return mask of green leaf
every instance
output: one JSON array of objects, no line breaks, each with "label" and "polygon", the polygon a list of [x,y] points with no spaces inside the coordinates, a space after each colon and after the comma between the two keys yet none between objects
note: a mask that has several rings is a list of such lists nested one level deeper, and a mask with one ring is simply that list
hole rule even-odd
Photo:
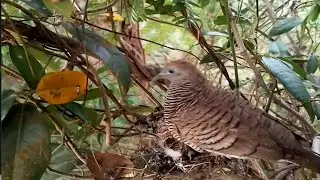
[{"label": "green leaf", "polygon": [[214,24],[217,25],[225,25],[227,21],[226,22],[226,17],[224,16],[219,16],[214,20]]},{"label": "green leaf", "polygon": [[320,104],[316,102],[312,102],[312,107],[314,111],[317,118],[320,119]]},{"label": "green leaf", "polygon": [[303,83],[301,79],[285,64],[281,61],[276,59],[266,57],[262,57],[263,61],[263,62],[266,66],[271,72],[281,83],[287,90],[291,95],[301,102],[302,102],[310,117],[311,121],[315,120],[314,119],[314,114],[310,101],[310,96]]},{"label": "green leaf", "polygon": [[163,5],[173,5],[173,0],[165,0]]},{"label": "green leaf", "polygon": [[[203,64],[204,63],[208,63],[215,62],[214,58],[209,54],[206,54],[202,59],[200,63]],[[224,58],[223,56],[218,53],[216,53],[217,58],[221,59],[220,60]]]},{"label": "green leaf", "polygon": [[315,113],[311,102],[306,102],[308,103],[304,103],[303,105],[307,112],[310,118],[311,122],[313,122],[315,118]]},{"label": "green leaf", "polygon": [[[34,57],[40,62],[44,64],[45,66],[46,64],[48,68],[49,67],[52,72],[55,72],[59,70],[60,68],[58,64],[54,63],[54,62],[51,55],[46,54],[45,52],[34,48],[30,46],[27,46],[26,48],[28,52],[29,53]],[[43,49],[43,48],[41,45],[39,48]]]},{"label": "green leaf", "polygon": [[70,19],[72,14],[73,9],[73,5],[72,5],[70,0],[42,0],[46,7],[52,12],[57,12],[59,14],[63,15],[65,18]]},{"label": "green leaf", "polygon": [[70,103],[62,106],[64,107],[69,111],[71,112],[78,117],[83,120],[87,123],[92,125],[95,126],[99,124],[98,119],[99,121],[98,115],[95,110],[90,108],[84,107],[84,106],[77,103],[71,102],[73,103]]},{"label": "green leaf", "polygon": [[246,50],[247,48],[249,51],[253,51],[255,47],[255,46],[251,41],[244,39],[243,40]]},{"label": "green leaf", "polygon": [[318,19],[320,12],[320,4],[314,4],[312,8],[309,12],[308,14],[303,21],[303,22],[301,26],[301,34],[304,35],[305,35],[305,32],[307,24],[311,21],[316,21]]},{"label": "green leaf", "polygon": [[316,4],[315,4],[310,11],[307,17],[306,18],[307,20],[305,21],[309,22],[311,21],[313,22],[317,20],[319,16],[320,12],[320,5]]},{"label": "green leaf", "polygon": [[208,54],[206,54],[202,59],[200,63],[202,64],[205,63],[209,63],[214,62],[214,61],[213,57]]},{"label": "green leaf", "polygon": [[80,141],[80,143],[87,138],[90,134],[89,134],[86,126],[81,127],[78,131],[75,132],[77,133],[74,133],[73,139],[79,141]]},{"label": "green leaf", "polygon": [[45,6],[42,1],[43,0],[22,0],[20,1],[24,2],[36,10],[42,14],[46,16],[51,16],[52,14]]},{"label": "green leaf", "polygon": [[281,41],[274,41],[270,43],[269,46],[269,52],[277,56],[288,56],[289,54],[288,48],[286,44]]},{"label": "green leaf", "polygon": [[132,14],[135,20],[143,19],[141,20],[145,21],[146,19],[146,14],[144,6],[145,3],[144,0],[134,0],[132,6],[133,11]]},{"label": "green leaf", "polygon": [[290,59],[285,57],[277,57],[280,59],[286,62],[287,63],[289,63],[292,67],[294,72],[295,72],[301,76],[302,78],[306,80],[307,79],[307,75],[304,70],[304,69],[297,65],[297,63],[296,63]]},{"label": "green leaf", "polygon": [[[156,1],[150,0],[154,2],[152,3],[156,3],[154,5],[156,10],[160,8],[164,5],[165,0],[160,0]],[[148,0],[146,1],[149,3],[150,3]]]},{"label": "green leaf", "polygon": [[198,0],[198,2],[199,2],[201,7],[203,8],[207,6],[210,2],[210,0]]},{"label": "green leaf", "polygon": [[[49,114],[52,115],[66,132],[66,133],[71,134],[75,132],[79,129],[79,125],[73,122],[70,116],[69,118],[68,115],[65,114],[69,114],[71,113],[64,112],[64,108],[60,108],[59,110],[58,106],[52,105],[48,105],[50,106],[46,106],[46,108]],[[44,122],[47,124],[47,127],[55,130],[55,127],[51,120],[49,120],[47,121]]]},{"label": "green leaf", "polygon": [[281,61],[273,58],[263,57],[263,62],[266,66],[271,72],[283,85],[288,91],[291,95],[301,102],[305,103],[309,101],[310,100],[310,96],[303,83],[301,79],[293,72],[291,68],[290,68],[285,64]]},{"label": "green leaf", "polygon": [[1,121],[3,121],[3,120],[6,116],[9,111],[13,105],[16,98],[16,95],[13,90],[9,89],[1,89]]},{"label": "green leaf", "polygon": [[173,13],[179,11],[185,10],[186,8],[186,6],[184,2],[182,1],[178,3],[177,3],[170,9],[169,13]]},{"label": "green leaf", "polygon": [[186,1],[186,3],[187,3],[198,8],[200,8],[200,6],[198,4],[193,2],[194,1]]},{"label": "green leaf", "polygon": [[207,9],[208,9],[208,12],[213,13],[215,13],[217,8],[217,2],[219,1],[213,0],[215,1],[211,1]]},{"label": "green leaf", "polygon": [[[224,16],[219,16],[214,20],[214,24],[217,25],[225,25],[227,24],[226,17],[227,16],[222,15]],[[243,17],[239,17],[239,21],[237,21],[237,24],[250,24],[250,21],[247,19]]]},{"label": "green leaf", "polygon": [[9,51],[11,59],[13,63],[20,73],[30,88],[34,89],[36,88],[38,83],[42,77],[45,73],[43,68],[39,62],[32,56],[30,54],[26,55],[23,47],[19,46],[14,46],[10,45],[9,47]]},{"label": "green leaf", "polygon": [[1,170],[3,179],[26,180],[40,179],[49,164],[50,158],[50,146],[49,148],[50,139],[49,132],[43,121],[48,117],[38,111],[36,107],[30,103],[26,104],[17,104],[13,106],[2,123],[1,145]]},{"label": "green leaf", "polygon": [[294,28],[298,26],[302,23],[302,20],[300,18],[296,17],[292,17],[284,19],[281,20],[273,26],[269,33],[270,38],[271,37],[280,35],[284,33],[288,32]]},{"label": "green leaf", "polygon": [[[77,161],[77,159],[74,154],[73,152],[72,152],[64,146],[60,146],[57,144],[53,144],[52,149],[50,164],[49,167],[60,172],[68,174],[70,172],[75,168],[75,165]],[[41,180],[55,180],[63,176],[59,175],[58,175],[49,171],[47,171],[41,178]]]},{"label": "green leaf", "polygon": [[86,29],[85,28],[83,32],[81,28],[80,28],[67,23],[63,23],[63,25],[66,29],[68,31],[75,37],[79,40],[83,40],[85,47],[99,58],[103,60],[103,61],[109,68],[118,79],[122,96],[124,96],[128,91],[131,79],[130,80],[130,75],[128,61],[124,54],[115,47],[109,44],[104,43],[106,42],[102,37],[95,33]]},{"label": "green leaf", "polygon": [[100,67],[97,71],[97,74],[100,75],[100,74],[105,72],[109,70],[108,69],[106,66],[104,66]]},{"label": "green leaf", "polygon": [[95,89],[91,89],[87,91],[85,95],[83,95],[76,99],[76,101],[78,101],[91,100],[96,99],[101,97],[101,94],[99,88],[93,88]]},{"label": "green leaf", "polygon": [[319,64],[318,57],[314,55],[312,55],[308,58],[307,65],[307,71],[310,75],[310,73],[314,73],[317,69],[319,66]]}]

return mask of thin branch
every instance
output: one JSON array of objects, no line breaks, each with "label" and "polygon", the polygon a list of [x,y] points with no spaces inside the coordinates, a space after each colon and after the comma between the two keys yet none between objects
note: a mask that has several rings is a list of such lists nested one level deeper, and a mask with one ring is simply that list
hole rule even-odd
[{"label": "thin branch", "polygon": [[[102,97],[102,101],[104,106],[104,114],[105,116],[103,120],[104,120],[105,124],[106,142],[106,146],[107,144],[109,146],[111,143],[111,135],[110,137],[111,131],[111,115],[106,90],[104,87],[104,86],[95,70],[90,63],[87,63],[88,70],[92,72],[92,74],[96,81],[95,81],[99,89],[100,93]],[[84,59],[85,58],[79,55],[78,57],[80,57],[83,61]]]},{"label": "thin branch", "polygon": [[142,89],[151,101],[161,109],[163,109],[163,105],[162,107],[161,103],[158,102],[156,98],[154,98],[152,94],[145,88],[141,85],[135,77],[131,76],[131,78],[138,87]]},{"label": "thin branch", "polygon": [[[238,70],[236,54],[235,49],[234,39],[232,33],[231,26],[229,22],[231,17],[230,17],[228,13],[225,13],[228,27],[229,40],[231,49],[232,50],[232,54],[234,66],[235,76],[235,86],[236,94],[239,98],[239,81]],[[227,12],[229,8],[229,5],[228,0],[225,0],[224,2],[225,12]]]},{"label": "thin branch", "polygon": [[55,118],[42,104],[37,101],[35,101],[35,102],[40,109],[47,114],[51,121],[54,125],[58,131],[61,135],[64,134],[65,140],[67,145],[73,152],[76,156],[82,163],[86,164],[86,162],[85,160],[77,149],[75,145],[73,144],[72,139],[68,136],[66,132],[63,132],[63,131],[58,122]]},{"label": "thin branch", "polygon": [[[129,35],[119,32],[118,32],[104,28],[88,22],[84,22],[87,24],[96,28],[106,31],[117,34],[133,38],[139,39],[143,41],[149,42],[172,50],[176,50],[179,51],[184,52],[194,57],[199,60],[201,60],[201,59],[192,53],[188,51],[177,48],[170,47],[153,41],[146,39],[142,38]],[[78,18],[74,18],[74,19],[79,20]]]},{"label": "thin branch", "polygon": [[[216,54],[210,46],[204,37],[203,34],[201,34],[200,30],[197,25],[192,22],[189,20],[188,20],[188,24],[189,30],[193,35],[194,37],[198,39],[199,43],[210,55],[212,57],[219,68],[219,69],[225,77],[228,82],[230,87],[233,89],[235,88],[235,85],[229,76],[228,72],[225,67],[224,65]],[[187,19],[188,19],[187,11],[182,11],[183,16]]]},{"label": "thin branch", "polygon": [[168,22],[153,18],[149,17],[146,17],[147,19],[157,22],[170,25],[173,26],[181,28],[186,29],[186,27],[175,24]]},{"label": "thin branch", "polygon": [[0,65],[3,70],[7,73],[9,73],[7,74],[15,78],[20,80],[25,81],[23,77],[18,73],[12,69],[2,64]]},{"label": "thin branch", "polygon": [[[266,92],[269,96],[271,93],[268,87],[263,80],[261,75],[260,72],[255,65],[246,49],[239,33],[237,29],[236,24],[234,20],[234,18],[230,18],[230,22],[234,36],[239,47],[243,55],[245,60],[254,72],[256,80],[262,87]],[[309,123],[305,118],[296,111],[293,109],[283,101],[276,96],[272,96],[274,103],[275,103],[281,106],[285,109],[290,112],[298,118],[308,129],[311,133],[311,134],[315,135],[317,132]],[[229,8],[228,12],[230,17],[231,17],[232,17],[232,14]]]}]

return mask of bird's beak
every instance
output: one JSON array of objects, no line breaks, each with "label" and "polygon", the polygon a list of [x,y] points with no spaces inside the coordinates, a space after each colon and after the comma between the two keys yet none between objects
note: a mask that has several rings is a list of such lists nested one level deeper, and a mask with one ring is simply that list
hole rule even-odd
[{"label": "bird's beak", "polygon": [[164,74],[165,73],[161,72],[155,76],[151,81],[152,82],[156,82],[158,80],[163,78]]}]

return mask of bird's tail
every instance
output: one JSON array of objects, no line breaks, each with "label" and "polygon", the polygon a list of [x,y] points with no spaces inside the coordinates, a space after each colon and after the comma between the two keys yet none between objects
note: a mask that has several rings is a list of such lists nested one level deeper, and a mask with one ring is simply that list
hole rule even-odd
[{"label": "bird's tail", "polygon": [[316,153],[311,151],[308,149],[303,149],[302,152],[298,153],[299,154],[298,156],[294,156],[292,160],[293,161],[298,164],[302,166],[303,167],[307,168],[318,173],[320,173],[320,155]]}]

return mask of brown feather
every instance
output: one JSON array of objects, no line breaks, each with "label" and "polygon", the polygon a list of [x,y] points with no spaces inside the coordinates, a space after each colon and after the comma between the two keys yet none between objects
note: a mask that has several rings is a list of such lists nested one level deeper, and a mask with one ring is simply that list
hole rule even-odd
[{"label": "brown feather", "polygon": [[246,158],[256,158],[273,161],[284,159],[290,160],[301,165],[320,172],[320,157],[303,147],[290,130],[278,122],[271,119],[263,115],[263,111],[254,107],[247,101],[237,97],[232,93],[212,86],[195,66],[182,60],[169,63],[164,70],[173,69],[177,75],[176,77],[171,76],[166,79],[171,80],[166,96],[164,116],[167,127],[174,138],[185,143],[194,149],[200,152],[206,151],[231,157]]}]

